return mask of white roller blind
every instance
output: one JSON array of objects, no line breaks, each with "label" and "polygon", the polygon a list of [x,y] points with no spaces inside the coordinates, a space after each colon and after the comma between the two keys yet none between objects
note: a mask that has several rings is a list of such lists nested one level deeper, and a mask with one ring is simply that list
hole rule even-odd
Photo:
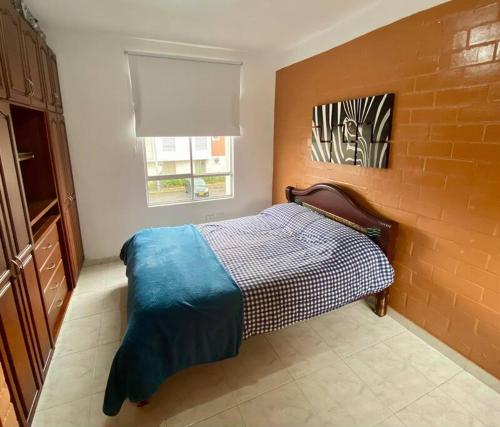
[{"label": "white roller blind", "polygon": [[178,57],[156,56],[128,52],[136,126],[136,137],[171,136],[240,136],[239,113],[240,87],[240,74],[241,64]]}]

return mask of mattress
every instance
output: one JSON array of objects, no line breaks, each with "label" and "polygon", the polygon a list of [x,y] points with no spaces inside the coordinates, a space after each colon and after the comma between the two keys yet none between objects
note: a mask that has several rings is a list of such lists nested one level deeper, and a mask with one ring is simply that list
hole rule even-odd
[{"label": "mattress", "polygon": [[394,281],[394,271],[382,250],[368,236],[295,203],[277,204],[256,215],[200,225],[196,226],[228,273],[242,291],[244,308],[244,338],[282,328],[292,324],[324,313],[386,288]]}]

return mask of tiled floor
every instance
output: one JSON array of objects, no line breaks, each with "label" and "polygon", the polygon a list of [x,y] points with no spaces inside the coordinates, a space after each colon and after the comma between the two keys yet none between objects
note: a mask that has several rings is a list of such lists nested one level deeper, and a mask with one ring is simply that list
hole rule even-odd
[{"label": "tiled floor", "polygon": [[87,268],[83,271],[63,325],[57,348],[39,404],[34,423],[35,427],[168,426],[225,427],[301,427],[352,426],[407,427],[500,426],[500,395],[428,345],[389,316],[378,318],[361,302],[320,317],[277,332],[252,338],[243,343],[239,357],[215,364],[192,368],[169,379],[146,407],[140,408],[126,403],[118,417],[110,418],[103,415],[101,409],[108,370],[126,321],[126,280],[123,267],[117,263]]}]

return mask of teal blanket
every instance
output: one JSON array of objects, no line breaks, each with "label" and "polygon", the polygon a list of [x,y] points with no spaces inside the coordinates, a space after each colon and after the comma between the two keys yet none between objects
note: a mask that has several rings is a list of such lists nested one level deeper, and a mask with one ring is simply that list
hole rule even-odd
[{"label": "teal blanket", "polygon": [[146,400],[152,396],[165,379],[177,372],[191,366],[220,360],[238,355],[243,332],[243,305],[241,291],[222,266],[213,252],[194,226],[188,226],[147,229],[138,232],[124,244],[120,255],[127,267],[128,283],[128,325],[122,343],[115,356],[109,375],[104,401],[103,410],[106,415],[116,415],[125,399],[135,402]]}]

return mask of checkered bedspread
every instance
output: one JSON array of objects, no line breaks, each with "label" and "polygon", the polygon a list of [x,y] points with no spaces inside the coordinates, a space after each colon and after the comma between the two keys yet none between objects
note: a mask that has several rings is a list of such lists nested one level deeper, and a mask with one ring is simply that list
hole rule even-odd
[{"label": "checkered bedspread", "polygon": [[244,304],[244,338],[272,331],[321,314],[388,287],[393,281],[394,272],[386,257],[376,244],[363,234],[294,203],[274,205],[254,216],[199,225],[198,228],[233,279],[242,291]]}]

